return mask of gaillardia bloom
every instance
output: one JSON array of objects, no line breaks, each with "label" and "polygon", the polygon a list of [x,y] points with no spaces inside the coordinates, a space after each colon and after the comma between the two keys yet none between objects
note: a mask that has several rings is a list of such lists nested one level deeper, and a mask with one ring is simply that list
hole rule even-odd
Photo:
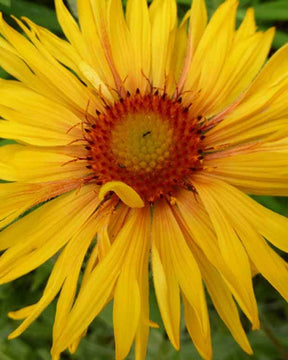
[{"label": "gaillardia bloom", "polygon": [[59,293],[53,333],[52,359],[57,360],[65,349],[75,351],[88,326],[109,301],[113,300],[113,315],[117,360],[125,359],[135,341],[135,359],[145,359],[149,327],[157,326],[149,316],[149,266],[150,262],[157,299],[167,335],[174,347],[179,350],[180,295],[184,304],[186,328],[203,359],[212,359],[209,321],[204,290],[205,286],[220,316],[244,351],[252,352],[239,318],[236,301],[255,329],[260,328],[251,277],[259,272],[288,300],[288,267],[270,245],[288,252],[288,220],[260,205],[245,194],[288,195],[288,46],[282,47],[264,66],[275,30],[256,31],[253,10],[249,9],[240,27],[235,29],[236,0],[225,0],[208,23],[204,0],[194,0],[191,9],[178,26],[176,0],[154,0],[149,8],[145,0],[128,0],[125,15],[120,0],[78,0],[79,26],[61,0],[56,0],[57,16],[68,41],[60,39],[28,19],[16,20],[25,35],[20,34],[0,19],[0,65],[17,80],[1,80],[0,99],[1,117],[0,136],[18,142],[0,148],[0,177],[7,182],[1,185],[1,224],[0,249],[5,251],[0,261],[0,282],[5,283],[26,274],[57,254],[54,267],[42,297],[37,303],[10,314],[11,318],[24,320],[9,338],[19,336]]}]

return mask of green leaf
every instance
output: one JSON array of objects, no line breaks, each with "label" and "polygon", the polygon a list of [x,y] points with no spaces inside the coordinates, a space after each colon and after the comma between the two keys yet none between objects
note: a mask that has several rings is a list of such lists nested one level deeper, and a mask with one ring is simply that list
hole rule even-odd
[{"label": "green leaf", "polygon": [[285,0],[281,0],[277,1],[273,1],[265,3],[261,3],[258,5],[254,6],[256,19],[265,20],[263,21],[285,20],[283,21],[288,20],[288,2]]},{"label": "green leaf", "polygon": [[10,7],[11,5],[11,0],[0,0],[0,4],[6,6],[6,7]]},{"label": "green leaf", "polygon": [[276,33],[273,44],[273,47],[277,49],[278,48],[279,48],[287,43],[288,43],[288,33],[280,30],[279,29]]},{"label": "green leaf", "polygon": [[6,79],[10,77],[8,73],[6,73],[1,67],[0,69],[0,78],[3,78],[1,79],[5,78]]},{"label": "green leaf", "polygon": [[21,0],[11,0],[11,7],[4,6],[3,1],[4,0],[0,0],[0,10],[7,15],[13,15],[20,19],[23,16],[27,17],[31,20],[37,24],[47,28],[55,32],[62,33],[61,28],[57,20],[55,10],[51,9],[46,6],[39,3],[32,3],[27,1]]},{"label": "green leaf", "polygon": [[10,144],[17,143],[15,141],[8,139],[1,139],[0,137],[0,146],[2,146]]},{"label": "green leaf", "polygon": [[77,18],[78,18],[77,5],[77,1],[75,0],[67,0],[67,1],[69,8],[74,16]]}]

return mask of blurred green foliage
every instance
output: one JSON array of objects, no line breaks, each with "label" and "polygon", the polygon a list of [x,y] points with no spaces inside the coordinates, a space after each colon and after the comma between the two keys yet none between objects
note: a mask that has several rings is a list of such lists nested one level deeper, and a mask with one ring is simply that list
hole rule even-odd
[{"label": "blurred green foliage", "polygon": [[[258,302],[262,327],[261,331],[251,331],[248,321],[243,315],[243,324],[255,353],[250,357],[242,352],[230,335],[208,299],[211,320],[214,355],[213,360],[288,360],[288,307],[284,300],[271,287],[262,277],[256,276],[254,280],[256,295]],[[7,318],[8,311],[15,310],[37,301],[40,297],[53,265],[54,260],[52,259],[30,274],[10,284],[5,285],[0,288],[0,360],[50,360],[49,353],[53,320],[55,309],[55,302],[50,306],[46,310],[34,324],[19,338],[11,341],[7,341],[7,336],[16,326],[17,322]],[[75,355],[63,354],[63,360],[114,360],[114,345],[112,323],[112,304],[110,304],[93,323],[86,338],[82,340],[81,344]],[[240,0],[240,4],[237,18],[238,24],[243,19],[246,9],[252,5],[255,9],[258,28],[265,29],[272,26],[277,26],[277,33],[273,45],[274,51],[288,41],[288,0]],[[183,322],[181,328],[181,351],[176,353],[166,337],[153,290],[151,286],[151,318],[160,324],[160,330],[152,329],[150,335],[147,360],[201,360],[189,338]],[[55,15],[53,0],[0,0],[0,8],[7,20],[10,13],[18,17],[25,16],[63,37],[62,32]],[[254,197],[261,203],[271,209],[284,215],[288,216],[288,199],[284,198],[264,197]],[[223,0],[206,0],[210,17]],[[178,0],[180,18],[189,8],[191,0]],[[65,1],[75,16],[77,17],[76,0]],[[0,69],[0,77],[9,77],[4,71]],[[7,144],[9,140],[0,140],[0,146]],[[133,358],[132,353],[128,359]]]}]

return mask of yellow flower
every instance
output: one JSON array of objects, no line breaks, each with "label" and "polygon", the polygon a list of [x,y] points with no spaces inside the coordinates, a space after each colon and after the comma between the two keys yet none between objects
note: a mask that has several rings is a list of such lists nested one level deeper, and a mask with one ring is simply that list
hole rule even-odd
[{"label": "yellow flower", "polygon": [[[234,0],[226,0],[217,10],[208,24],[204,0],[194,0],[191,9],[178,27],[175,0],[154,0],[149,9],[145,0],[128,0],[125,16],[120,0],[78,0],[79,26],[60,0],[56,0],[57,16],[68,41],[64,41],[27,19],[16,20],[26,36],[21,35],[1,19],[0,65],[17,80],[0,80],[1,136],[19,143],[0,147],[0,178],[7,180],[0,187],[1,250],[6,250],[0,261],[0,283],[6,283],[32,271],[54,255],[58,256],[42,297],[37,303],[10,314],[12,318],[25,320],[9,337],[19,336],[59,293],[53,333],[52,359],[57,360],[66,348],[74,352],[90,324],[110,300],[114,300],[113,315],[117,360],[125,359],[135,341],[135,360],[145,359],[149,327],[158,327],[149,316],[148,266],[150,262],[157,299],[167,334],[174,347],[179,350],[180,294],[184,304],[186,328],[203,359],[212,358],[209,321],[203,285],[203,281],[220,316],[244,351],[253,353],[240,322],[236,301],[256,329],[260,327],[251,276],[259,272],[288,300],[288,267],[268,243],[287,252],[288,220],[259,205],[246,194],[288,195],[288,46],[283,46],[264,66],[275,30],[256,31],[253,9],[249,9],[240,27],[235,31],[235,15],[238,3]],[[84,261],[85,270],[78,290],[78,279]],[[16,221],[19,216],[38,204],[43,204]]]}]

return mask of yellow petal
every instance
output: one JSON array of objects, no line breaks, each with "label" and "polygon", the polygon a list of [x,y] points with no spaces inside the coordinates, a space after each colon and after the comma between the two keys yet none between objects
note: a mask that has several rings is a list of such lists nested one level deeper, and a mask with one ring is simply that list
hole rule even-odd
[{"label": "yellow petal", "polygon": [[67,319],[66,325],[57,338],[54,338],[54,344],[52,350],[52,356],[57,357],[65,349],[78,338],[103,308],[111,294],[121,270],[125,259],[125,255],[130,246],[132,239],[136,242],[141,242],[141,236],[144,229],[138,224],[142,224],[143,214],[140,210],[135,210],[118,235],[106,257],[97,265],[81,288],[79,294]]},{"label": "yellow petal", "polygon": [[163,231],[159,231],[154,235],[162,238],[162,242],[166,241],[168,249],[167,250],[170,254],[172,264],[176,277],[181,289],[187,300],[192,307],[199,324],[199,328],[205,338],[209,332],[209,322],[204,291],[202,283],[202,278],[196,261],[186,242],[183,234],[168,204],[166,203],[162,203],[158,205],[155,203],[154,216],[154,226],[157,227],[156,221],[160,223],[159,227]]},{"label": "yellow petal", "polygon": [[176,32],[175,39],[175,46],[173,50],[172,63],[175,79],[179,80],[177,86],[177,91],[180,95],[181,89],[181,85],[183,82],[182,78],[184,78],[185,74],[183,74],[184,70],[187,60],[187,44],[188,40],[187,29],[187,24],[189,20],[190,16],[190,9],[184,16],[180,25]]},{"label": "yellow petal", "polygon": [[288,244],[287,240],[288,234],[288,220],[286,217],[276,213],[266,208],[258,203],[242,192],[226,183],[218,181],[213,178],[213,182],[215,185],[221,186],[221,193],[226,197],[230,199],[232,198],[240,204],[239,210],[248,222],[251,222],[256,231],[261,234],[269,241],[275,246],[283,251],[288,252]]},{"label": "yellow petal", "polygon": [[[249,142],[252,140],[263,140],[263,135],[268,135],[279,130],[279,122],[273,126],[275,120],[279,120],[287,118],[286,96],[288,67],[288,46],[284,46],[271,57],[263,69],[247,91],[240,102],[235,108],[233,112],[227,116],[222,122],[213,129],[207,133],[207,139],[209,146],[217,144],[227,143],[232,144],[242,142]],[[268,131],[265,132],[265,127],[268,127]]]},{"label": "yellow petal", "polygon": [[71,111],[63,106],[50,100],[43,96],[27,88],[18,82],[4,80],[0,80],[0,102],[1,116],[8,121],[0,121],[0,136],[22,141],[35,145],[46,146],[56,146],[69,144],[73,141],[82,137],[81,126],[82,120]]},{"label": "yellow petal", "polygon": [[[249,256],[258,270],[281,294],[286,300],[288,297],[287,283],[288,279],[288,270],[285,261],[281,259],[279,255],[270,248],[262,237],[257,232],[259,225],[259,215],[257,213],[258,206],[255,202],[255,215],[251,214],[251,208],[248,213],[246,203],[251,201],[245,199],[245,195],[241,196],[241,193],[236,189],[220,181],[213,181],[211,187],[218,198],[218,200],[225,198],[225,211],[246,249]],[[271,224],[271,221],[268,214],[262,221],[262,222],[266,221]],[[258,224],[253,221],[256,217],[257,222],[257,214],[258,216]],[[265,228],[265,224],[261,226]],[[287,232],[287,225],[286,227],[286,234]]]},{"label": "yellow petal", "polygon": [[17,183],[8,183],[0,184],[0,228],[4,227],[10,223],[27,210],[40,203],[78,187],[81,183],[78,181],[60,181],[56,183],[25,184]]},{"label": "yellow petal", "polygon": [[65,35],[70,42],[77,50],[79,54],[83,54],[85,58],[87,54],[87,50],[84,43],[78,26],[72,15],[70,13],[64,4],[62,0],[55,0],[55,6],[58,20],[62,28]]},{"label": "yellow petal", "polygon": [[151,26],[152,32],[151,31],[152,47],[152,75],[153,85],[158,88],[162,89],[165,85],[166,77],[171,74],[170,69],[171,64],[172,50],[174,46],[177,22],[177,15],[176,0],[154,0],[149,9],[150,11]]},{"label": "yellow petal", "polygon": [[[115,88],[115,84],[112,73],[107,60],[104,47],[102,45],[102,41],[108,41],[102,38],[103,32],[106,25],[102,29],[101,21],[105,23],[106,19],[104,15],[106,12],[106,7],[102,13],[101,11],[102,1],[97,3],[98,6],[96,6],[96,1],[91,4],[91,0],[77,0],[77,6],[82,36],[85,43],[91,60],[91,64],[89,63],[98,74],[105,84],[109,85],[110,88]],[[85,58],[86,62],[87,60],[86,56]]]},{"label": "yellow petal", "polygon": [[256,31],[255,17],[254,10],[253,8],[249,8],[247,11],[245,16],[244,19],[236,32],[234,40],[235,44],[236,43],[242,39],[244,39],[254,34]]},{"label": "yellow petal", "polygon": [[145,360],[146,356],[150,327],[158,328],[159,326],[149,319],[149,264],[150,248],[151,226],[151,216],[150,209],[146,208],[143,212],[144,221],[146,221],[146,225],[144,229],[143,236],[144,241],[142,241],[143,246],[139,252],[140,258],[137,265],[138,271],[138,280],[140,292],[141,302],[141,309],[140,314],[139,325],[135,335],[135,360]]},{"label": "yellow petal", "polygon": [[[205,30],[207,23],[207,17],[208,19],[206,5],[204,0],[193,0],[191,5],[190,16],[189,33],[186,52],[185,59],[183,66],[182,72],[178,84],[178,91],[181,91],[186,80],[193,56],[195,55],[196,50]],[[177,45],[178,38],[176,41],[176,47]]]},{"label": "yellow petal", "polygon": [[[152,229],[152,265],[154,285],[158,304],[165,328],[168,336],[175,349],[179,349],[180,347],[179,331],[180,321],[180,297],[179,286],[174,271],[169,270],[169,264],[171,264],[171,254],[167,252],[167,249],[161,240],[159,230],[158,231],[160,225],[154,225]],[[155,224],[154,220],[153,224]]]},{"label": "yellow petal", "polygon": [[210,325],[208,330],[204,337],[203,335],[201,325],[198,320],[197,314],[191,305],[190,305],[185,296],[183,296],[184,309],[185,317],[185,323],[190,336],[197,350],[200,354],[203,359],[208,360],[212,360],[212,350],[210,330]]},{"label": "yellow petal", "polygon": [[224,109],[240,96],[247,88],[258,73],[263,65],[267,57],[270,50],[273,38],[275,33],[275,29],[271,29],[263,34],[259,32],[252,36],[242,39],[237,42],[234,42],[232,47],[227,55],[225,63],[223,65],[222,70],[217,82],[205,101],[205,111],[208,111],[209,115],[218,113]]},{"label": "yellow petal", "polygon": [[122,271],[117,283],[114,296],[113,318],[116,350],[116,360],[122,360],[127,356],[130,350],[139,322],[141,301],[140,296],[139,286],[134,274],[132,273],[133,269],[129,269],[126,265]]},{"label": "yellow petal", "polygon": [[191,48],[192,54],[195,54],[195,52],[202,37],[204,33],[207,23],[208,16],[207,13],[206,5],[204,0],[193,0],[192,2],[191,9],[191,13],[189,31],[190,32],[189,36],[189,40]]},{"label": "yellow petal", "polygon": [[81,62],[81,58],[77,51],[71,44],[57,36],[45,28],[33,23],[29,18],[23,17],[22,19],[26,22],[33,31],[34,34],[38,34],[36,39],[35,36],[31,36],[32,32],[26,34],[30,36],[30,40],[33,42],[36,47],[40,43],[35,40],[39,39],[41,43],[47,51],[49,55],[54,57],[63,64],[69,68],[77,74],[81,79],[81,73],[80,73],[77,65]]},{"label": "yellow petal", "polygon": [[65,272],[66,270],[63,266],[63,260],[64,254],[62,253],[57,260],[53,268],[53,270],[50,276],[43,294],[40,300],[35,304],[22,309],[15,312],[11,312],[8,314],[10,318],[17,319],[25,319],[18,328],[9,335],[9,339],[15,338],[21,335],[28,327],[44,310],[53,300],[59,291],[64,281],[66,273]]},{"label": "yellow petal", "polygon": [[93,86],[97,91],[105,97],[105,100],[113,102],[113,98],[111,93],[108,89],[95,70],[91,67],[85,62],[81,61],[78,65],[81,72],[85,77]]},{"label": "yellow petal", "polygon": [[[84,186],[79,193],[74,191],[57,198],[43,205],[19,220],[1,232],[0,243],[1,248],[9,248],[2,256],[0,262],[0,271],[1,283],[5,283],[23,275],[33,270],[50,258],[69,241],[72,236],[77,232],[86,220],[93,212],[99,204],[99,200],[95,197],[94,186]],[[69,217],[66,216],[69,212]]]},{"label": "yellow petal", "polygon": [[111,191],[116,193],[117,196],[128,206],[132,208],[139,208],[144,207],[144,203],[140,196],[138,194],[133,188],[122,182],[118,181],[112,181],[107,183],[102,186],[99,192],[99,198],[101,202],[104,199],[105,195]]},{"label": "yellow petal", "polygon": [[257,307],[252,285],[250,263],[246,252],[231,224],[225,213],[217,201],[218,200],[210,183],[198,179],[193,183],[196,188],[205,207],[208,213],[214,228],[217,235],[219,247],[224,260],[230,271],[238,282],[238,287],[242,295],[242,299],[238,299],[239,303],[243,298],[244,302],[239,304],[252,323],[254,328],[259,328],[259,323]]},{"label": "yellow petal", "polygon": [[[91,7],[94,19],[94,24],[89,23],[90,30],[87,25],[87,30],[90,32],[95,25],[98,33],[100,45],[100,57],[103,52],[105,58],[104,62],[108,64],[110,69],[107,73],[111,72],[114,80],[112,88],[116,88],[120,95],[123,96],[123,83],[125,80],[125,78],[121,78],[120,74],[113,57],[113,51],[111,43],[110,34],[108,11],[109,6],[110,2],[103,0],[99,0],[96,2],[90,2]],[[89,12],[90,6],[85,6],[85,0],[80,0],[80,3],[82,3],[84,13],[88,10],[88,21],[89,19]],[[98,37],[91,33],[93,42],[95,36],[96,46],[98,45]],[[123,21],[123,17],[122,19],[114,19],[115,21],[117,20],[117,26]],[[118,1],[118,10],[120,5]],[[84,20],[84,14],[82,14],[83,18]],[[84,24],[81,22],[82,26]],[[115,37],[115,34],[112,35]],[[126,36],[127,34],[123,35]]]},{"label": "yellow petal", "polygon": [[40,182],[55,181],[67,179],[82,179],[89,174],[89,171],[81,161],[72,161],[76,158],[63,154],[54,152],[50,150],[41,150],[37,147],[18,145],[7,145],[0,148],[0,177],[5,180],[12,181],[24,181],[33,183]]},{"label": "yellow petal", "polygon": [[[147,283],[142,284],[143,278],[141,272],[148,266],[149,242],[150,215],[149,206],[138,211],[142,213],[141,221],[139,218],[137,229],[135,227],[135,234],[127,251],[125,261],[115,289],[114,298],[113,318],[116,350],[116,359],[122,360],[127,356],[129,352],[137,331],[142,324],[144,319],[149,332],[148,318],[149,320],[149,312],[147,315],[147,301],[144,297],[147,297],[147,292],[143,293],[144,287],[147,287]],[[143,305],[141,295],[143,296]],[[146,347],[144,342],[142,346]],[[147,278],[143,281],[147,282]]]},{"label": "yellow petal", "polygon": [[228,287],[220,273],[213,267],[205,256],[204,253],[191,242],[190,241],[190,245],[192,245],[193,251],[198,262],[208,291],[214,305],[219,315],[223,321],[229,329],[232,335],[237,342],[242,348],[245,351],[249,354],[252,354],[252,350],[244,330],[242,326],[237,307],[230,292]]},{"label": "yellow petal", "polygon": [[108,0],[107,5],[107,9],[108,27],[109,31],[112,55],[115,65],[122,81],[126,80],[125,81],[125,89],[131,92],[135,91],[139,83],[132,74],[134,74],[138,75],[138,80],[141,74],[136,69],[135,55],[134,54],[136,50],[132,43],[131,38],[131,34],[128,28],[124,15],[123,8],[121,0]]},{"label": "yellow petal", "polygon": [[255,150],[248,150],[238,154],[228,153],[225,157],[225,151],[220,158],[207,159],[206,163],[208,172],[209,173],[211,169],[211,176],[215,176],[231,184],[236,186],[247,193],[251,194],[285,196],[288,194],[288,171],[287,164],[288,144],[283,143],[283,145],[279,146],[278,150],[274,150],[274,146],[278,142],[272,142],[262,146],[258,146]]},{"label": "yellow petal", "polygon": [[[245,304],[246,300],[246,295],[242,293],[242,287],[239,287],[239,282],[238,280],[231,271],[229,266],[225,263],[218,244],[216,235],[213,229],[213,226],[209,218],[198,197],[194,200],[194,195],[187,191],[180,191],[177,196],[177,209],[179,209],[179,216],[182,220],[183,225],[190,236],[197,245],[203,252],[209,261],[218,271],[225,280],[228,285],[231,292],[239,304]],[[187,243],[191,248],[191,240]],[[194,247],[192,247],[193,254],[195,250]]]},{"label": "yellow petal", "polygon": [[[206,99],[214,89],[216,83],[220,77],[223,65],[225,64],[227,56],[229,53],[234,35],[237,1],[235,0],[229,0],[222,3],[212,17],[200,41],[191,63],[183,91],[189,91],[184,97],[188,103],[193,102],[191,109],[193,108],[195,114],[207,115],[205,111],[204,111]],[[197,94],[197,101],[193,99],[193,95]],[[191,95],[191,89],[193,92]]]},{"label": "yellow petal", "polygon": [[65,326],[69,312],[73,304],[79,280],[79,276],[85,255],[96,233],[97,229],[95,225],[96,221],[95,216],[93,216],[83,225],[79,233],[74,236],[67,245],[63,252],[64,269],[62,271],[66,277],[58,301],[53,330],[53,336],[56,338]]},{"label": "yellow petal", "polygon": [[149,85],[145,77],[150,79],[151,61],[151,28],[148,7],[146,0],[127,0],[126,11],[127,24],[129,28],[131,35],[131,41],[134,47],[134,61],[136,66],[135,81],[135,86],[139,88],[143,93]]},{"label": "yellow petal", "polygon": [[[97,108],[97,103],[96,98],[71,72],[50,56],[50,60],[48,61],[46,56],[42,55],[40,51],[30,42],[11,27],[0,16],[0,31],[14,47],[19,57],[13,56],[9,54],[11,59],[17,68],[18,70],[15,75],[30,87],[34,88],[49,97],[58,101],[60,99],[70,106],[72,106],[79,111],[85,112],[88,103],[90,103],[92,107]],[[25,64],[29,62],[29,68],[36,74],[37,78],[30,72]],[[18,76],[17,73],[24,66],[24,70]],[[25,63],[19,61],[20,57]]]}]

